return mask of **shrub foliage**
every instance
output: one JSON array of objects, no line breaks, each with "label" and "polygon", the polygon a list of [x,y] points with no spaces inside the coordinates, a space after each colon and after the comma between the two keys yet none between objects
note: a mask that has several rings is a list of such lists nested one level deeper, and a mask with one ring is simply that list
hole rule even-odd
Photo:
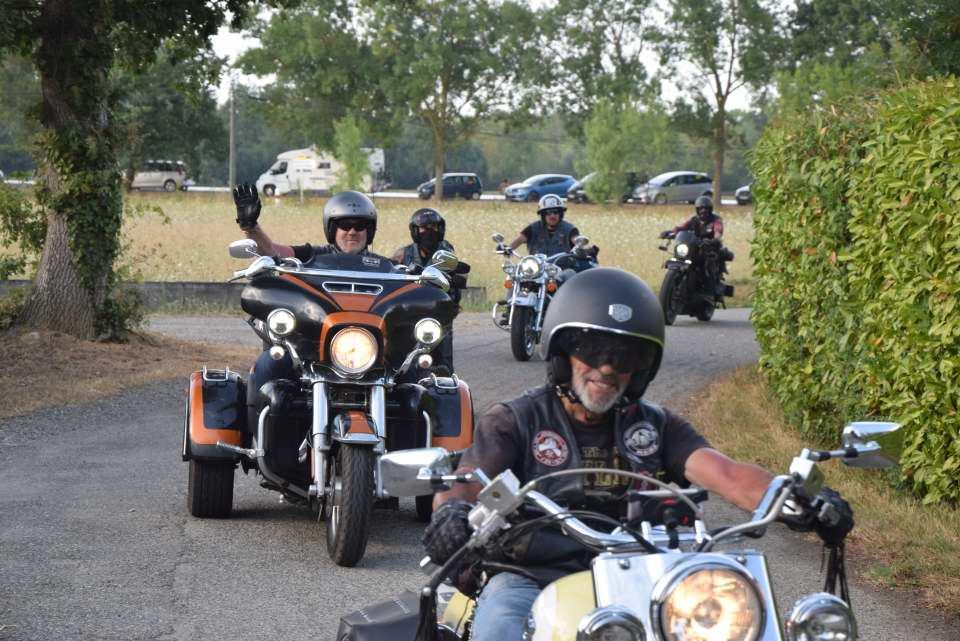
[{"label": "shrub foliage", "polygon": [[755,152],[756,234],[752,249],[757,287],[753,318],[761,348],[761,366],[791,419],[807,436],[835,445],[840,427],[847,420],[868,417],[901,421],[906,433],[901,468],[904,482],[928,503],[960,500],[960,309],[960,82],[949,77],[915,84],[867,101],[811,111],[785,118],[767,129]]}]

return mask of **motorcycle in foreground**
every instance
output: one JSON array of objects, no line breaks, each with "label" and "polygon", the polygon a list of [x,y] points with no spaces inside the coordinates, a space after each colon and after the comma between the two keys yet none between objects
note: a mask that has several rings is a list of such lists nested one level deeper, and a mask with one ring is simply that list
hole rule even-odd
[{"label": "motorcycle in foreground", "polygon": [[671,242],[675,241],[672,254],[663,265],[667,270],[660,288],[659,297],[667,325],[672,325],[679,314],[691,315],[704,322],[710,321],[717,306],[725,308],[724,297],[734,296],[734,286],[723,283],[721,269],[724,261],[733,261],[733,253],[717,241],[702,239],[692,231],[686,230],[681,232],[665,231],[660,236],[667,241],[658,247],[662,251],[669,251]]},{"label": "motorcycle in foreground", "polygon": [[495,252],[504,257],[502,268],[506,275],[504,285],[510,292],[508,298],[497,302],[492,309],[493,324],[511,334],[511,351],[516,360],[524,362],[532,357],[539,342],[543,318],[550,301],[563,281],[579,271],[597,265],[595,254],[588,249],[589,240],[585,235],[574,238],[574,247],[569,251],[551,255],[537,254],[521,257],[503,242],[502,234],[494,233],[492,239],[497,245]]},{"label": "motorcycle in foreground", "polygon": [[[364,555],[375,501],[413,495],[392,494],[384,485],[379,465],[384,452],[434,446],[456,449],[468,446],[473,436],[473,409],[469,387],[455,375],[403,382],[413,366],[429,370],[433,361],[430,352],[438,345],[458,310],[448,295],[448,281],[442,270],[454,270],[459,262],[453,254],[439,251],[419,276],[396,273],[391,263],[374,257],[346,254],[318,255],[305,264],[295,259],[256,255],[256,243],[246,239],[230,244],[231,256],[255,259],[246,269],[234,273],[234,279],[249,279],[241,295],[241,306],[250,316],[249,322],[275,360],[291,359],[294,377],[266,382],[257,392],[250,412],[244,380],[235,371],[204,369],[190,376],[183,432],[182,459],[189,462],[187,501],[190,514],[197,517],[227,518],[232,511],[234,467],[256,471],[264,488],[279,492],[287,502],[309,506],[325,524],[328,555],[339,565],[354,566]],[[426,490],[416,497],[418,517],[428,521],[432,508],[432,491]]]},{"label": "motorcycle in foreground", "polygon": [[[744,537],[759,538],[780,514],[831,522],[838,518],[831,505],[816,498],[824,483],[818,462],[836,458],[853,467],[876,468],[891,466],[899,459],[899,424],[855,421],[844,428],[841,449],[831,451],[803,450],[791,463],[788,474],[774,477],[748,522],[710,530],[696,501],[696,488],[681,490],[635,473],[610,469],[571,469],[546,475],[521,486],[509,469],[491,481],[481,472],[453,475],[454,465],[444,450],[428,449],[384,456],[384,483],[403,492],[476,480],[485,486],[468,518],[473,532],[471,539],[433,574],[419,594],[408,592],[387,603],[375,605],[342,618],[337,641],[466,641],[470,636],[475,602],[447,581],[466,563],[475,562],[487,576],[500,570],[524,573],[524,569],[485,560],[520,530],[531,527],[556,527],[570,540],[595,553],[589,570],[569,574],[548,585],[536,598],[522,634],[526,641],[854,641],[858,627],[847,596],[843,547],[830,549],[825,591],[803,596],[781,622],[765,557],[761,552],[737,547]],[[537,491],[538,483],[554,476],[599,473],[642,479],[660,489],[634,492],[646,501],[662,501],[660,510],[642,510],[643,521],[628,519],[607,533],[588,524],[612,519],[584,511],[571,512]],[[537,516],[520,522],[515,516],[522,509]],[[839,581],[842,599],[833,594]],[[645,515],[658,514],[660,525]]]}]

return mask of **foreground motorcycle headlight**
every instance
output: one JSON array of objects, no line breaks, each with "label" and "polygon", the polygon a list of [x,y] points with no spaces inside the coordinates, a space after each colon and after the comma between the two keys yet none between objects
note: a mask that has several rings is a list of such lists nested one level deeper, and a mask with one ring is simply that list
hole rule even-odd
[{"label": "foreground motorcycle headlight", "polygon": [[424,318],[416,323],[414,330],[416,340],[428,346],[432,346],[440,342],[443,334],[441,325],[438,321],[432,318]]},{"label": "foreground motorcycle headlight", "polygon": [[689,246],[686,244],[681,243],[681,244],[676,245],[675,252],[678,257],[682,258],[686,258],[689,253]]},{"label": "foreground motorcycle headlight", "polygon": [[514,271],[514,265],[511,263],[503,263],[502,268],[503,272],[509,275],[513,275]]},{"label": "foreground motorcycle headlight", "polygon": [[654,621],[659,627],[663,641],[757,641],[763,629],[763,615],[762,602],[752,581],[736,568],[713,563],[691,565],[667,576],[656,587],[654,593]]},{"label": "foreground motorcycle headlight", "polygon": [[613,606],[608,606],[595,609],[583,618],[578,625],[577,641],[645,641],[646,638],[642,623],[633,613],[623,607]]},{"label": "foreground motorcycle headlight", "polygon": [[267,316],[267,324],[270,331],[274,334],[280,337],[284,337],[292,333],[296,326],[296,320],[294,314],[290,311],[286,309],[275,309]]},{"label": "foreground motorcycle headlight", "polygon": [[539,275],[541,271],[541,263],[539,259],[533,256],[529,256],[522,259],[519,264],[518,269],[520,275],[526,278],[533,278]]},{"label": "foreground motorcycle headlight", "polygon": [[827,593],[818,593],[807,596],[796,603],[786,621],[785,629],[787,641],[853,641],[858,638],[855,618],[850,608],[842,599]]},{"label": "foreground motorcycle headlight", "polygon": [[377,342],[373,335],[365,329],[357,327],[351,327],[339,331],[333,338],[330,345],[330,352],[333,365],[344,373],[351,374],[361,374],[372,367],[377,358],[378,350]]}]

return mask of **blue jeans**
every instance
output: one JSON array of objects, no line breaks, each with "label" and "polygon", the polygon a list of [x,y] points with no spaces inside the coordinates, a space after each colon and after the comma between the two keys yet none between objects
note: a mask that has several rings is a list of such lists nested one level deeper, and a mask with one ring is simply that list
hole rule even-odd
[{"label": "blue jeans", "polygon": [[539,585],[529,578],[516,574],[505,572],[496,575],[486,584],[478,600],[471,636],[472,641],[521,641],[523,628],[534,601],[541,591]]}]

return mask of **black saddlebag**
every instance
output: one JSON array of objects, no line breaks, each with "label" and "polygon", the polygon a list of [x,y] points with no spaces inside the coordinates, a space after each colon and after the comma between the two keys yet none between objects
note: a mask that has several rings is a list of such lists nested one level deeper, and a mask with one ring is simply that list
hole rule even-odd
[{"label": "black saddlebag", "polygon": [[419,595],[411,591],[405,591],[393,599],[366,607],[342,617],[335,641],[411,641],[415,640],[419,611]]}]

